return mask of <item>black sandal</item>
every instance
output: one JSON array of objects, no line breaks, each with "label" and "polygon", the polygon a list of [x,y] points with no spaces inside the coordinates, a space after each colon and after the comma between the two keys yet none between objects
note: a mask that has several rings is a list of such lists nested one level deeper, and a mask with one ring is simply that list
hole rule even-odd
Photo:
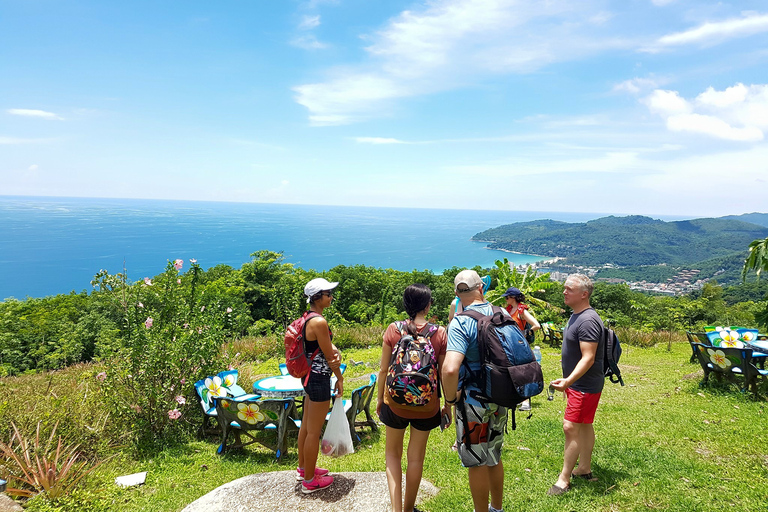
[{"label": "black sandal", "polygon": [[578,474],[572,473],[572,478],[578,478],[586,480],[591,482],[595,482],[599,480],[593,476],[592,472],[588,472],[590,473],[582,474]]},{"label": "black sandal", "polygon": [[564,488],[560,487],[555,484],[551,486],[549,490],[547,491],[547,495],[552,496],[558,496],[566,493],[570,491],[570,485],[568,485]]}]

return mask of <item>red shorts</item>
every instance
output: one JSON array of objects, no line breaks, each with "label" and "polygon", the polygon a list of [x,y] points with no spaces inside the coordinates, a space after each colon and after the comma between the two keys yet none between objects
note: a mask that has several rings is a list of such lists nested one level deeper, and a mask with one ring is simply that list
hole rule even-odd
[{"label": "red shorts", "polygon": [[593,423],[597,407],[600,399],[601,393],[586,393],[568,388],[565,392],[567,399],[567,404],[564,419],[572,423],[589,424]]}]

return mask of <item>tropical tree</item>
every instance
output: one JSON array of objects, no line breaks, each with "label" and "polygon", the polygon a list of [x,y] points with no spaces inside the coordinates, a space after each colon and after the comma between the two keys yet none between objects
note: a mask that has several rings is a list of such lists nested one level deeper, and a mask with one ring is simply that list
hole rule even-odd
[{"label": "tropical tree", "polygon": [[759,280],[762,271],[768,270],[768,238],[754,241],[749,245],[749,253],[742,270],[742,280],[746,282],[746,277],[750,270],[756,269],[757,280]]},{"label": "tropical tree", "polygon": [[511,267],[507,258],[495,262],[497,269],[497,284],[496,288],[487,292],[486,299],[493,304],[502,305],[505,301],[503,294],[509,287],[517,287],[526,297],[526,301],[536,309],[542,310],[559,310],[559,308],[533,294],[552,288],[556,283],[550,280],[550,273],[539,273],[533,266],[528,266],[525,271],[518,271],[516,267]]}]

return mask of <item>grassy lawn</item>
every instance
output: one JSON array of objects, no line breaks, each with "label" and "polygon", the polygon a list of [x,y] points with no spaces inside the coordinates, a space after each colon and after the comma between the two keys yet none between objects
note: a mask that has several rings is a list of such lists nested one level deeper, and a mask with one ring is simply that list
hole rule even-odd
[{"label": "grassy lawn", "polygon": [[[721,509],[751,511],[764,508],[768,500],[768,418],[764,385],[760,399],[754,399],[732,386],[712,384],[700,389],[701,372],[698,364],[689,364],[690,345],[675,342],[669,352],[666,345],[650,348],[625,347],[621,365],[626,387],[606,383],[595,425],[597,439],[592,467],[598,482],[575,482],[572,492],[560,497],[547,497],[545,492],[556,479],[562,464],[563,442],[561,422],[565,404],[560,394],[550,403],[544,395],[533,399],[533,417],[529,420],[517,413],[517,430],[506,433],[503,457],[505,480],[504,510],[509,511],[608,511],[661,510],[700,511]],[[42,500],[31,501],[29,510],[130,511],[172,511],[180,509],[211,490],[227,482],[254,473],[295,469],[296,463],[296,440],[292,437],[284,462],[276,464],[271,451],[258,445],[221,457],[216,454],[218,440],[195,441],[167,450],[148,460],[135,461],[125,456],[113,459],[93,473],[68,502],[54,507]],[[442,490],[437,496],[419,507],[429,511],[472,511],[466,472],[451,448],[456,432],[451,428],[442,433],[433,430],[423,476]],[[321,456],[320,464],[334,471],[384,471],[384,435],[367,433],[356,453],[335,460]],[[369,364],[349,367],[346,374],[346,396],[376,370],[380,353],[377,349],[345,351],[345,360],[365,361]],[[248,385],[259,375],[277,373],[277,360],[241,368],[241,381]],[[149,471],[145,486],[124,490],[113,486],[114,477],[140,471]],[[559,351],[544,346],[542,362],[546,381],[560,375]]]}]

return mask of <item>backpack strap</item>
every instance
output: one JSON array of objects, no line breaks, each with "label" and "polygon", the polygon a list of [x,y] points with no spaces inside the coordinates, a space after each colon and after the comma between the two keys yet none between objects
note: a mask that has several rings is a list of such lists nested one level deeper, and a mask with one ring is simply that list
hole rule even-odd
[{"label": "backpack strap", "polygon": [[[303,316],[304,316],[304,322],[302,328],[302,345],[306,355],[306,337],[306,330],[308,322],[313,318],[323,316],[313,311],[306,311]],[[306,375],[302,382],[305,387],[307,386],[309,378],[312,372],[311,368],[312,362],[317,355],[320,351],[319,344],[318,347],[312,354],[309,358],[308,361],[310,367],[310,371]]]}]

